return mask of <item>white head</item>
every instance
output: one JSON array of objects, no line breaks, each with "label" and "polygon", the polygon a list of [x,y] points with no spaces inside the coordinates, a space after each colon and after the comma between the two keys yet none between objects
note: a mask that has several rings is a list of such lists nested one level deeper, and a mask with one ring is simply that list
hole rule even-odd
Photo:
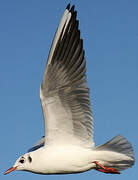
[{"label": "white head", "polygon": [[16,170],[31,171],[33,162],[33,158],[32,155],[34,154],[30,153],[27,153],[21,156],[17,160],[13,166],[14,167],[12,167],[5,172],[5,175],[8,174],[13,171]]}]

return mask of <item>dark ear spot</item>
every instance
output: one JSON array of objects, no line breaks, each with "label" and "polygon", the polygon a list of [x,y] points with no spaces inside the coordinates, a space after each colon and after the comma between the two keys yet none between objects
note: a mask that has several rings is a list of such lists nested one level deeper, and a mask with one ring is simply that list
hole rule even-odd
[{"label": "dark ear spot", "polygon": [[32,159],[29,155],[28,157],[28,160],[31,164],[32,160]]}]

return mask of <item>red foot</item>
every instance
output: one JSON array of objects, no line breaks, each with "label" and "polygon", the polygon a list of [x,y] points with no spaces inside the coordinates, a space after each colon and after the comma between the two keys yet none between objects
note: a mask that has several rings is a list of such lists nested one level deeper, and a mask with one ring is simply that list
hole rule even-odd
[{"label": "red foot", "polygon": [[104,173],[116,174],[120,174],[121,173],[114,168],[110,168],[106,166],[104,166],[98,162],[96,161],[92,162],[94,163],[98,166],[96,166],[96,170],[97,170]]}]

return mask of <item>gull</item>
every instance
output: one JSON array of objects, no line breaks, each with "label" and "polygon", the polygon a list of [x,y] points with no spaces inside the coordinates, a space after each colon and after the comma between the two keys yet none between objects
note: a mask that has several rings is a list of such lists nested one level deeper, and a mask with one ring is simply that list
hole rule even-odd
[{"label": "gull", "polygon": [[133,165],[135,160],[132,146],[127,139],[120,135],[115,136],[114,138],[104,144],[95,147],[93,136],[93,116],[90,104],[89,90],[86,77],[86,62],[82,38],[80,37],[79,22],[77,19],[77,13],[74,6],[70,7],[70,4],[68,4],[56,32],[49,54],[46,67],[40,89],[40,97],[42,105],[42,109],[44,118],[45,134],[33,147],[29,149],[27,153],[19,157],[13,166],[4,173],[7,174],[15,170],[27,171],[40,174],[62,174],[79,173],[93,169],[103,173],[116,174],[120,174],[120,170],[125,170]]}]

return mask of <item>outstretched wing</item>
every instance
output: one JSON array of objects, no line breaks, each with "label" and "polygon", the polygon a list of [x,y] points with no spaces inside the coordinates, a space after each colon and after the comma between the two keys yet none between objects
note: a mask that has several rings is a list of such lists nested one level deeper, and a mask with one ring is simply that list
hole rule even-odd
[{"label": "outstretched wing", "polygon": [[46,68],[44,74],[43,80],[40,89],[40,97],[42,104],[42,108],[44,117],[45,125],[45,136],[46,144],[58,144],[62,143],[82,145],[84,146],[93,147],[94,144],[93,139],[93,120],[91,108],[90,106],[89,91],[86,79],[86,63],[84,53],[83,45],[83,41],[80,37],[80,32],[78,28],[78,21],[76,18],[77,13],[74,9],[74,5],[70,10],[70,5],[68,5],[64,13],[55,35],[49,55]]}]

